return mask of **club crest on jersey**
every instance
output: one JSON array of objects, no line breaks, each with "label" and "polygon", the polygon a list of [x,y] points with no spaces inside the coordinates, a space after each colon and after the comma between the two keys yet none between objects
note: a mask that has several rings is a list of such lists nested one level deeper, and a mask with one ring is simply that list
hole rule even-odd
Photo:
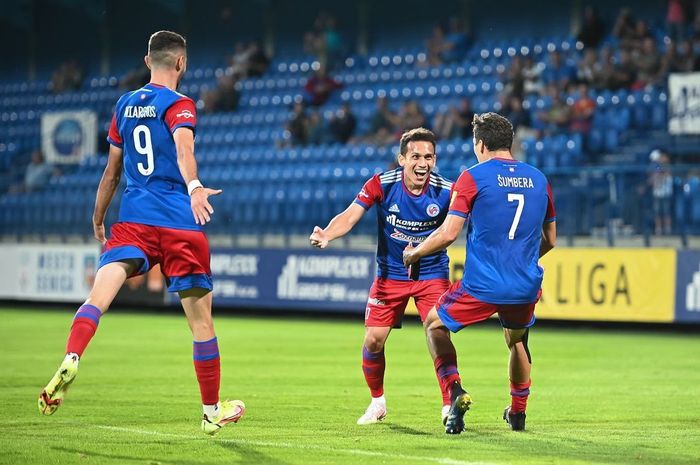
[{"label": "club crest on jersey", "polygon": [[440,213],[440,209],[438,205],[434,203],[431,203],[426,209],[426,213],[431,217],[435,217]]},{"label": "club crest on jersey", "polygon": [[194,116],[191,111],[190,111],[186,109],[180,112],[181,113],[176,114],[176,117],[180,117],[188,119],[190,118],[194,118]]},{"label": "club crest on jersey", "polygon": [[395,203],[387,210],[390,212],[399,213],[400,211],[400,210],[397,204]]}]

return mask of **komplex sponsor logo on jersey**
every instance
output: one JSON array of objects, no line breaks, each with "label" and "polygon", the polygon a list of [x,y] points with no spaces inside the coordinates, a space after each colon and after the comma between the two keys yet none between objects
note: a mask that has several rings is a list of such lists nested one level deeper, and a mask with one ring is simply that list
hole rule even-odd
[{"label": "komplex sponsor logo on jersey", "polygon": [[[405,220],[400,218],[393,214],[386,216],[386,221],[390,224],[395,227],[399,227],[406,230],[416,232],[420,232],[434,227],[438,224],[438,220],[423,221]],[[439,212],[439,207],[436,206],[438,210],[436,216]],[[430,209],[430,206],[427,208]]]}]

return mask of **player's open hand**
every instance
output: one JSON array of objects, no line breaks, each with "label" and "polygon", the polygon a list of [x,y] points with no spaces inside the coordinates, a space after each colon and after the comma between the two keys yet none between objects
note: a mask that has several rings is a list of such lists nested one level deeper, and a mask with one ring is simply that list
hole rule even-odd
[{"label": "player's open hand", "polygon": [[315,226],[313,231],[309,238],[310,244],[315,247],[321,248],[322,249],[327,247],[329,242],[325,230],[319,227],[320,226]]},{"label": "player's open hand", "polygon": [[203,187],[198,187],[192,191],[191,198],[191,207],[196,224],[203,225],[210,221],[214,210],[207,198],[212,195],[217,195],[223,192],[221,189],[214,189]]},{"label": "player's open hand", "polygon": [[93,223],[94,235],[95,239],[104,245],[106,242],[105,229],[104,224],[101,224]]},{"label": "player's open hand", "polygon": [[413,243],[409,243],[403,251],[403,260],[404,266],[408,267],[413,264],[419,261],[419,258],[415,252],[416,248],[413,245]]}]

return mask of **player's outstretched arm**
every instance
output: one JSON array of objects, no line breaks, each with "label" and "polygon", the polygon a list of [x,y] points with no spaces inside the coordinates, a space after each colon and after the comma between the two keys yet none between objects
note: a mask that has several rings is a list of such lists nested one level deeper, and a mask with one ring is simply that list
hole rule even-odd
[{"label": "player's outstretched arm", "polygon": [[556,244],[556,221],[551,221],[543,224],[542,233],[542,237],[540,247],[539,257],[541,257],[554,248]]},{"label": "player's outstretched arm", "polygon": [[313,231],[309,238],[310,244],[315,247],[322,248],[327,247],[329,242],[343,236],[352,230],[352,229],[362,217],[366,210],[358,204],[354,203],[341,213],[335,216],[328,224],[325,229],[315,226]]},{"label": "player's outstretched arm", "polygon": [[93,216],[93,222],[94,236],[100,243],[104,244],[106,240],[104,221],[107,210],[113,198],[121,179],[123,164],[123,149],[110,144],[108,161],[99,184],[97,192]]},{"label": "player's outstretched arm", "polygon": [[422,243],[417,247],[413,247],[411,243],[404,249],[403,256],[404,266],[409,266],[419,261],[421,258],[435,253],[446,248],[454,242],[463,228],[465,221],[464,217],[452,214],[448,214],[442,225],[437,229]]},{"label": "player's outstretched arm", "polygon": [[192,129],[188,127],[180,127],[175,130],[173,134],[177,155],[177,161],[180,172],[188,188],[188,192],[191,198],[191,208],[196,224],[204,225],[211,220],[211,216],[214,211],[208,200],[209,195],[217,195],[221,193],[222,189],[212,189],[204,187],[198,179],[197,174],[197,166],[194,154],[194,135]]}]

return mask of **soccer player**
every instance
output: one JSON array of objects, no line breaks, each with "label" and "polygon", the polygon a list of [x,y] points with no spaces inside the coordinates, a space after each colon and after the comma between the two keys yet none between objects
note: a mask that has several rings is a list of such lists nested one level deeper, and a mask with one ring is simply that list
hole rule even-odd
[{"label": "soccer player", "polygon": [[[442,293],[449,287],[449,263],[446,251],[438,250],[426,255],[412,267],[409,273],[402,263],[402,251],[408,244],[421,242],[443,222],[448,208],[451,181],[433,172],[436,164],[435,135],[427,129],[417,128],[404,133],[400,141],[399,168],[376,175],[367,181],[351,205],[344,211],[332,219],[325,229],[316,226],[310,236],[311,245],[324,249],[332,240],[345,236],[372,206],[376,205],[379,236],[377,251],[377,275],[370,290],[365,315],[366,330],[362,350],[362,368],[372,399],[366,411],[356,422],[361,425],[377,423],[385,418],[387,411],[383,386],[385,367],[384,345],[392,328],[400,328],[403,315],[409,298],[413,297],[422,321]],[[446,419],[450,406],[447,379],[451,374],[436,369],[443,396],[442,416]]]},{"label": "soccer player", "polygon": [[[187,58],[185,38],[173,32],[160,30],[150,37],[145,62],[151,72],[151,82],[140,89],[124,94],[118,101],[108,134],[110,146],[108,162],[98,188],[93,219],[94,237],[104,245],[93,287],[86,301],[75,314],[68,338],[65,358],[56,373],[41,393],[38,402],[40,411],[47,416],[53,414],[60,405],[68,388],[74,380],[84,351],[97,329],[100,319],[127,278],[144,273],[160,262],[170,292],[178,292],[194,340],[193,347],[194,366],[200,390],[204,414],[201,426],[205,433],[215,435],[223,425],[240,420],[246,408],[240,400],[219,402],[220,368],[219,351],[211,314],[212,300],[212,284],[208,241],[202,229],[214,212],[207,198],[222,191],[204,187],[198,179],[194,148],[196,117],[195,105],[191,99],[175,91],[186,69]],[[109,241],[105,237],[104,218],[124,169],[127,185],[122,198],[119,222],[112,226]]]},{"label": "soccer player", "polygon": [[450,386],[451,408],[445,425],[447,434],[460,434],[464,428],[464,415],[471,403],[471,396],[462,389],[457,369],[455,349],[450,339],[448,330],[455,332],[498,313],[510,353],[509,368],[511,405],[505,409],[503,417],[513,430],[523,430],[525,426],[525,413],[530,387],[531,359],[527,344],[529,329],[535,322],[534,309],[539,298],[543,272],[537,261],[556,245],[556,217],[550,187],[546,178],[539,170],[525,163],[514,160],[511,155],[513,128],[507,119],[494,112],[474,116],[474,151],[480,163],[462,173],[453,186],[448,214],[442,226],[417,247],[407,247],[403,254],[404,264],[408,266],[443,249],[455,241],[468,219],[467,254],[463,278],[451,286],[427,316],[425,324],[429,348],[435,360],[451,360],[455,377]]}]

